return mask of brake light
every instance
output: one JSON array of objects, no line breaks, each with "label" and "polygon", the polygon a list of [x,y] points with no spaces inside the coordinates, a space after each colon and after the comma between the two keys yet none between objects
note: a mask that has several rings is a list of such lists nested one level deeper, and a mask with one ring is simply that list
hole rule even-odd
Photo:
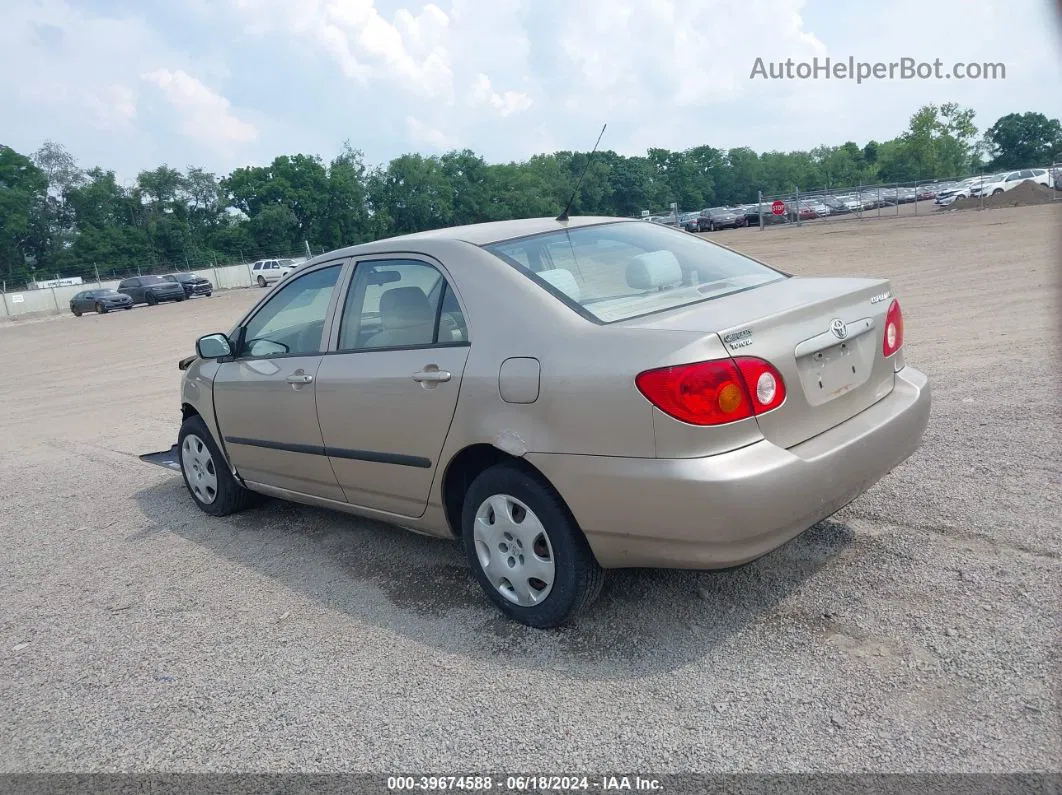
[{"label": "brake light", "polygon": [[883,356],[887,358],[895,354],[903,346],[903,321],[902,312],[898,301],[894,299],[891,303],[886,315],[883,343]]},{"label": "brake light", "polygon": [[748,418],[774,409],[785,400],[785,387],[780,373],[766,361],[751,357],[739,357],[735,359],[712,360],[645,371],[636,377],[636,387],[655,406],[672,417],[693,425],[704,426],[720,425]]}]

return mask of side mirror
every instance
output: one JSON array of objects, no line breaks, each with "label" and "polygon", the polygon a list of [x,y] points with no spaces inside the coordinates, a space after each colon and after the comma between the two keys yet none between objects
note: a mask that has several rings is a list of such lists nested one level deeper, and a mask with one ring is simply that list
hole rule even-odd
[{"label": "side mirror", "polygon": [[197,355],[203,359],[217,359],[231,356],[233,352],[231,343],[226,335],[221,333],[216,333],[200,337],[196,343],[196,347]]}]

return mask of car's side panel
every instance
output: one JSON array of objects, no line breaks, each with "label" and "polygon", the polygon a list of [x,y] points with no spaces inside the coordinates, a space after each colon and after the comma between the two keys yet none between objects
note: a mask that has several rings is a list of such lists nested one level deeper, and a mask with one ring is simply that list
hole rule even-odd
[{"label": "car's side panel", "polygon": [[[408,517],[422,516],[458,399],[469,346],[398,350],[365,351],[325,356],[317,378],[317,406],[321,429],[333,471],[349,503]],[[417,373],[434,370],[451,375],[446,382],[419,382],[413,379]]]},{"label": "car's side panel", "polygon": [[[218,424],[231,462],[243,479],[332,499],[344,499],[324,452],[324,446],[317,420],[314,383],[293,384],[288,381],[289,376],[304,375],[315,378],[323,358],[319,354],[314,356],[289,356],[272,359],[248,359],[222,363],[213,381],[213,401]],[[264,424],[264,418],[274,418],[268,425]]]}]

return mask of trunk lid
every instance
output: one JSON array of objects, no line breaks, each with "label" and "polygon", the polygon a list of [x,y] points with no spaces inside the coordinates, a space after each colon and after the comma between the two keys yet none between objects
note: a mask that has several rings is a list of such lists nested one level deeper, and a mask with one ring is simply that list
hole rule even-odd
[{"label": "trunk lid", "polygon": [[889,281],[880,279],[792,277],[720,298],[631,321],[626,326],[717,334],[732,357],[753,356],[769,361],[782,374],[787,394],[783,405],[756,418],[762,434],[768,440],[787,449],[836,426],[888,395],[895,384],[893,359],[885,359],[882,353],[885,316],[892,299]]}]

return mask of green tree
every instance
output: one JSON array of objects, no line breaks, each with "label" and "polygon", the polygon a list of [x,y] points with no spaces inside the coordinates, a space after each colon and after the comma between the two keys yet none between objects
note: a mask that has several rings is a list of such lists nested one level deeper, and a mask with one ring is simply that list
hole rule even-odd
[{"label": "green tree", "polygon": [[1041,112],[1010,113],[1002,117],[986,131],[984,137],[988,155],[992,158],[990,166],[994,169],[1013,169],[1053,164],[1062,160],[1062,123],[1057,119],[1049,119]]},{"label": "green tree", "polygon": [[27,157],[6,146],[0,145],[0,271],[5,281],[11,283],[25,279],[41,261],[48,245],[47,204],[48,176]]}]

